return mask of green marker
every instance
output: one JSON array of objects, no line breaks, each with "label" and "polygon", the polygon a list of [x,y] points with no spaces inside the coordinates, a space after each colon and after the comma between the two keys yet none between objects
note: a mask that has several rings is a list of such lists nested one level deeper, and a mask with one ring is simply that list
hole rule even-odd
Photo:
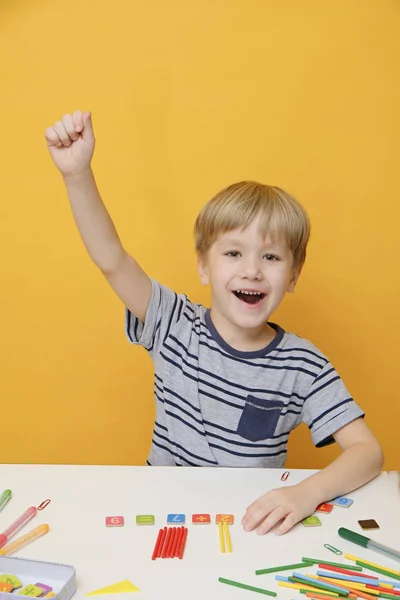
[{"label": "green marker", "polygon": [[395,560],[400,560],[400,551],[393,549],[382,544],[372,540],[365,536],[345,528],[339,528],[338,532],[339,536],[360,546],[373,550],[389,557]]},{"label": "green marker", "polygon": [[1,511],[11,498],[12,494],[12,492],[10,489],[6,489],[2,494],[0,497],[0,511]]}]

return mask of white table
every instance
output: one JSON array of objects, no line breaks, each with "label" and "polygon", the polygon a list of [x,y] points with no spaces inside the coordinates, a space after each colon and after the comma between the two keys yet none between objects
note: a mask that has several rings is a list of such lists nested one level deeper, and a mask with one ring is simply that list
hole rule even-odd
[{"label": "white table", "polygon": [[[240,522],[246,506],[271,488],[298,483],[315,471],[292,470],[286,484],[281,481],[282,470],[208,468],[29,465],[0,465],[1,492],[8,487],[13,491],[13,498],[0,514],[0,532],[32,505],[38,506],[43,499],[50,498],[52,502],[21,530],[21,534],[42,523],[48,523],[52,529],[49,533],[17,552],[17,556],[73,565],[76,569],[78,589],[74,599],[83,598],[85,593],[129,578],[141,591],[137,593],[112,596],[123,600],[127,598],[149,600],[168,598],[176,600],[219,599],[255,600],[265,596],[218,583],[219,576],[279,592],[278,598],[304,598],[298,591],[279,587],[273,575],[255,575],[254,570],[267,567],[298,562],[305,556],[346,563],[345,559],[325,549],[323,543],[329,543],[345,552],[400,570],[400,565],[379,554],[347,542],[338,536],[337,529],[342,526],[361,532],[357,519],[376,518],[381,530],[370,532],[369,537],[395,548],[400,549],[400,498],[398,476],[395,472],[384,473],[367,485],[349,495],[355,502],[349,509],[336,507],[331,514],[321,514],[322,527],[306,528],[300,524],[283,537],[277,537],[272,533],[264,536],[243,532]],[[159,528],[165,526],[167,513],[185,513],[189,531],[184,558],[150,560]],[[214,523],[216,513],[233,513],[236,523],[230,528],[233,552],[225,554],[220,553],[217,527]],[[211,513],[212,525],[191,525],[191,513]],[[135,521],[138,514],[155,514],[155,526],[137,526]],[[105,528],[105,517],[125,516],[125,527]]]}]

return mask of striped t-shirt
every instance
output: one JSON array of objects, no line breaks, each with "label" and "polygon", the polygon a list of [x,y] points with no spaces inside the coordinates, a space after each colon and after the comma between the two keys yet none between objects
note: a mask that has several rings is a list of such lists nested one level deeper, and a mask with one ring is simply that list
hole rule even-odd
[{"label": "striped t-shirt", "polygon": [[310,429],[314,444],[319,447],[333,443],[332,434],[364,413],[351,397],[340,377],[326,357],[310,342],[284,330],[277,325],[269,323],[277,332],[272,342],[261,350],[248,352],[235,350],[225,342],[214,327],[208,309],[152,280],[152,294],[144,324],[126,310],[126,332],[130,343],[142,345],[150,354],[154,362],[156,415],[151,449],[147,461],[149,465],[167,466],[284,467],[289,433],[303,421]]}]

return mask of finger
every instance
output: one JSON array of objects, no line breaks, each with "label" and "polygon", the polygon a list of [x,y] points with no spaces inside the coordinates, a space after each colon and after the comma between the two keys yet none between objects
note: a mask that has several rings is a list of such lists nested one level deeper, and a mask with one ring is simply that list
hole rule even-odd
[{"label": "finger", "polygon": [[288,532],[299,520],[292,511],[287,516],[276,530],[275,534],[279,536]]},{"label": "finger", "polygon": [[69,137],[72,141],[76,141],[79,137],[79,133],[76,132],[75,129],[72,117],[70,114],[65,114],[62,119],[63,124],[66,131]]},{"label": "finger", "polygon": [[79,133],[82,131],[83,127],[83,118],[82,111],[77,110],[73,113],[72,118],[74,126],[75,131]]},{"label": "finger", "polygon": [[47,145],[49,148],[54,146],[61,147],[62,143],[57,133],[53,127],[48,127],[45,132],[45,136]]},{"label": "finger", "polygon": [[83,125],[82,136],[84,140],[84,141],[92,143],[94,141],[94,137],[93,126],[90,112],[85,112],[83,115]]},{"label": "finger", "polygon": [[286,516],[285,511],[282,506],[280,506],[273,510],[268,516],[257,528],[256,532],[260,535],[264,535]]},{"label": "finger", "polygon": [[61,121],[57,121],[54,126],[54,128],[63,146],[69,147],[72,143],[72,142],[65,128],[63,123]]},{"label": "finger", "polygon": [[251,531],[261,523],[269,514],[273,508],[265,497],[261,497],[248,507],[244,516],[242,520],[242,526],[245,531]]}]

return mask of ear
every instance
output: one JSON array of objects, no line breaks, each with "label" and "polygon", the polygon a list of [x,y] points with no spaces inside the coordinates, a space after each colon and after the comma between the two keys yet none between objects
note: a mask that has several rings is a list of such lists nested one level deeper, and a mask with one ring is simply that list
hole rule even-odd
[{"label": "ear", "polygon": [[303,264],[299,265],[301,266],[295,267],[294,266],[292,273],[292,277],[288,285],[287,292],[289,293],[293,293],[295,289],[295,287],[300,276],[303,266]]},{"label": "ear", "polygon": [[198,255],[198,260],[197,265],[201,283],[204,285],[208,285],[209,283],[209,272],[206,257],[204,256]]}]

